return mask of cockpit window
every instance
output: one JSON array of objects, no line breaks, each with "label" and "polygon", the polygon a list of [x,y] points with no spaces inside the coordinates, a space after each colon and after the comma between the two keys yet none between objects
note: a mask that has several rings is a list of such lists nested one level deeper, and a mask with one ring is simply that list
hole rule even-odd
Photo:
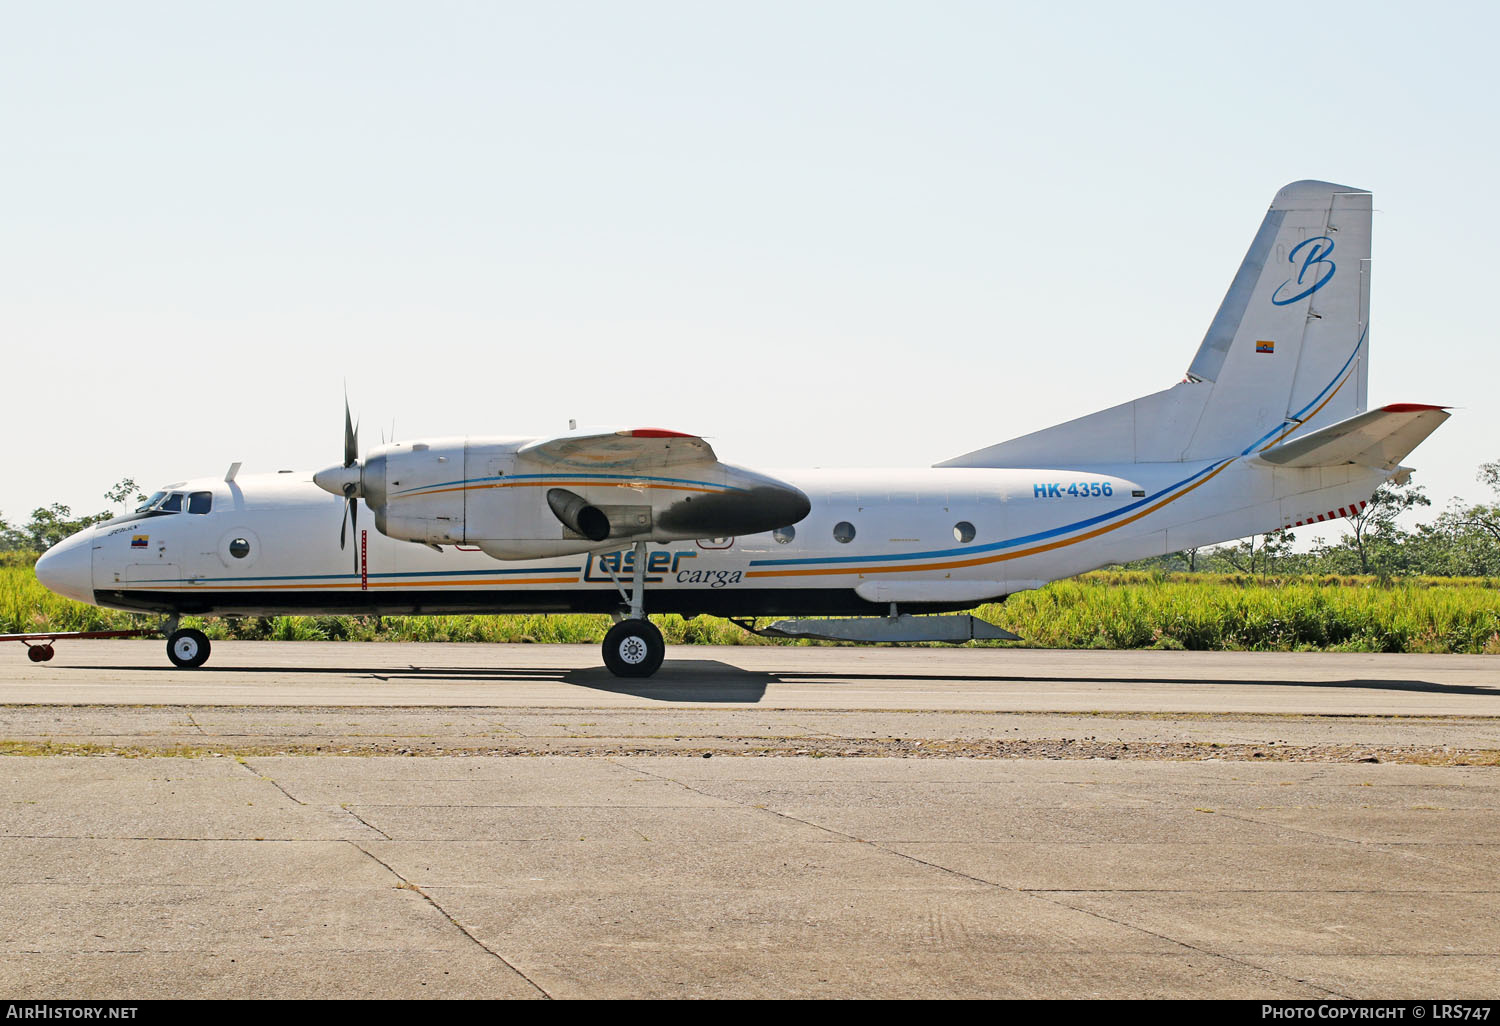
[{"label": "cockpit window", "polygon": [[211,512],[213,492],[209,491],[191,493],[171,492],[164,489],[156,492],[132,513],[110,519],[105,524],[115,525],[185,512],[206,514]]}]

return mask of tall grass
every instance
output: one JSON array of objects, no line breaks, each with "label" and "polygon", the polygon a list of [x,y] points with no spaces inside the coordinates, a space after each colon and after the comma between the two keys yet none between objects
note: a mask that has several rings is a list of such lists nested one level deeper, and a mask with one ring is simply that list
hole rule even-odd
[{"label": "tall grass", "polygon": [[1039,591],[1017,594],[1002,605],[988,605],[976,611],[1040,647],[1091,648],[1180,648],[1194,650],[1319,650],[1381,652],[1467,653],[1500,652],[1500,595],[1491,582],[1424,579],[1383,583],[1364,578],[1261,581],[1255,579],[1187,577],[1131,580],[1107,573],[1054,583]]},{"label": "tall grass", "polygon": [[[1160,648],[1202,650],[1326,650],[1373,652],[1500,653],[1500,580],[1416,578],[1387,581],[1359,577],[1259,578],[1240,576],[1169,575],[1104,571],[1061,582],[976,609],[977,614],[1023,637],[1027,646],[1065,648]],[[611,622],[605,615],[537,615],[380,617],[320,616],[186,620],[216,639],[599,643]],[[0,632],[122,629],[155,626],[155,618],[101,609],[58,597],[39,586],[30,565],[0,565]],[[796,644],[758,638],[717,617],[653,616],[670,644]]]}]

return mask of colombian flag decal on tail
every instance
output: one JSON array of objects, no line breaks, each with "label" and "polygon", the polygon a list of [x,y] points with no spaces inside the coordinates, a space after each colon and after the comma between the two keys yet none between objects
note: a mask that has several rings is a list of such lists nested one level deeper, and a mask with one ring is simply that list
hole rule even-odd
[{"label": "colombian flag decal on tail", "polygon": [[1256,343],[1256,352],[1259,354],[1263,353],[1268,354],[1274,353],[1275,342],[1270,340],[1258,340]]}]

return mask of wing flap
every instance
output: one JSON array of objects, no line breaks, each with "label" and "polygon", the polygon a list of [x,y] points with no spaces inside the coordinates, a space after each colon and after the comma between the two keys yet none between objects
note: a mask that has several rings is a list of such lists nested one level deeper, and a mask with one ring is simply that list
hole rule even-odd
[{"label": "wing flap", "polygon": [[1328,467],[1353,464],[1394,470],[1407,455],[1450,416],[1444,407],[1421,404],[1393,404],[1339,422],[1261,453],[1258,459],[1275,466],[1294,468]]}]

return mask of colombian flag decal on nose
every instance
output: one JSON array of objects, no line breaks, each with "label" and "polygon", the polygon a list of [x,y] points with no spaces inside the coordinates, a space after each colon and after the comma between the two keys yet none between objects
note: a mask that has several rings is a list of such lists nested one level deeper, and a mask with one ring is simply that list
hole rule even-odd
[{"label": "colombian flag decal on nose", "polygon": [[149,535],[140,534],[132,536],[131,548],[147,548],[149,545]]},{"label": "colombian flag decal on nose", "polygon": [[1263,353],[1269,354],[1274,352],[1275,342],[1270,340],[1258,340],[1256,343],[1256,351],[1258,354]]}]

